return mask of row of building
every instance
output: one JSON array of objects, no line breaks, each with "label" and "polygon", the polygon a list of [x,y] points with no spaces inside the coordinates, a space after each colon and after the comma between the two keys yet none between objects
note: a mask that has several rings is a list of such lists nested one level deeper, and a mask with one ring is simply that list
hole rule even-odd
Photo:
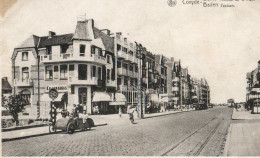
[{"label": "row of building", "polygon": [[252,71],[247,73],[246,77],[247,81],[246,94],[246,105],[248,109],[253,110],[253,112],[258,113],[260,113],[260,59],[258,62],[258,66],[253,70]]},{"label": "row of building", "polygon": [[[93,19],[86,20],[77,20],[76,28],[74,33],[58,35],[54,32],[49,32],[48,36],[41,37],[34,35],[25,40],[22,44],[15,48],[12,57],[12,85],[14,94],[21,94],[29,103],[30,115],[35,115],[39,116],[48,115],[49,105],[51,100],[48,95],[50,89],[55,88],[59,94],[55,101],[58,105],[65,92],[68,97],[68,107],[74,104],[81,104],[88,113],[92,114],[95,106],[99,108],[99,113],[116,113],[119,109],[119,105],[132,105],[143,104],[143,112],[153,112],[162,111],[168,108],[183,108],[195,103],[199,103],[210,104],[210,89],[206,79],[194,79],[189,75],[188,68],[183,68],[180,60],[175,60],[160,54],[154,54],[147,50],[142,44],[130,41],[119,32],[112,33],[107,29],[100,29],[96,28]],[[126,106],[122,106],[124,112]]]}]

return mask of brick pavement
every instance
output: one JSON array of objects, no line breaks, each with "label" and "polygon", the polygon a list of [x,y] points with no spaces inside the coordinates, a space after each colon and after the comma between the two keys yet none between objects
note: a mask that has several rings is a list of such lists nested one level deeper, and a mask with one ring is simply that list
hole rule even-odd
[{"label": "brick pavement", "polygon": [[137,124],[131,124],[130,121],[123,126],[111,126],[94,128],[90,131],[82,132],[77,132],[72,135],[62,133],[13,141],[2,143],[2,151],[3,156],[78,156],[118,156],[159,155],[161,151],[181,140],[187,135],[214,117],[217,117],[218,113],[224,113],[228,110],[224,109],[218,109],[201,111],[197,111],[186,113],[182,113],[175,115],[169,115],[162,117],[157,117],[150,119],[141,120],[136,120]]}]

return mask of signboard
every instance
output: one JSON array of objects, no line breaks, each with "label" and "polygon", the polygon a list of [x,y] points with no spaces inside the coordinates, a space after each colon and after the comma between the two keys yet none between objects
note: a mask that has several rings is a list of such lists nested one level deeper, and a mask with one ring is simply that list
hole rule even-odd
[{"label": "signboard", "polygon": [[47,86],[46,89],[48,93],[51,89],[55,89],[59,92],[67,92],[68,88],[67,86]]},{"label": "signboard", "polygon": [[58,91],[55,89],[53,88],[49,90],[49,97],[53,100],[55,100],[58,96]]}]

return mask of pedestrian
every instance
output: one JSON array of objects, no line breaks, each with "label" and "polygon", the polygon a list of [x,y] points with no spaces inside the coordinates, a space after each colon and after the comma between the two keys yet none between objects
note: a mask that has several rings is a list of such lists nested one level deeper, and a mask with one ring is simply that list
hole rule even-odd
[{"label": "pedestrian", "polygon": [[119,105],[119,117],[121,117],[122,113],[121,105]]}]

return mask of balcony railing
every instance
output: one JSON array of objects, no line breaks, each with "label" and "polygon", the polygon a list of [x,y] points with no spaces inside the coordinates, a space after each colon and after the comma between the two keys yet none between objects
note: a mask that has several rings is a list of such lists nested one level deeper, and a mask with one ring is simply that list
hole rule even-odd
[{"label": "balcony railing", "polygon": [[127,74],[126,69],[124,68],[117,68],[118,74],[118,75],[122,75],[126,76]]},{"label": "balcony railing", "polygon": [[126,52],[124,52],[121,50],[119,50],[118,53],[118,58],[122,58],[126,59],[127,57],[127,56]]},{"label": "balcony railing", "polygon": [[179,82],[180,81],[179,77],[176,77],[171,81],[175,82]]},{"label": "balcony railing", "polygon": [[177,92],[175,91],[179,91],[179,87],[172,87],[172,91]]},{"label": "balcony railing", "polygon": [[78,54],[76,55],[72,53],[66,53],[57,55],[52,54],[46,55],[41,55],[40,60],[41,62],[46,63],[56,62],[67,61],[76,61],[93,62],[102,64],[106,64],[106,58],[95,54],[87,54],[89,53],[83,54]]},{"label": "balcony railing", "polygon": [[71,85],[98,85],[98,78],[96,77],[91,77],[93,78],[89,77],[84,79],[80,79],[77,77],[69,77],[68,83]]},{"label": "balcony railing", "polygon": [[33,86],[33,83],[31,79],[24,79],[18,80],[20,79],[15,79],[14,82],[14,86],[23,87]]}]

